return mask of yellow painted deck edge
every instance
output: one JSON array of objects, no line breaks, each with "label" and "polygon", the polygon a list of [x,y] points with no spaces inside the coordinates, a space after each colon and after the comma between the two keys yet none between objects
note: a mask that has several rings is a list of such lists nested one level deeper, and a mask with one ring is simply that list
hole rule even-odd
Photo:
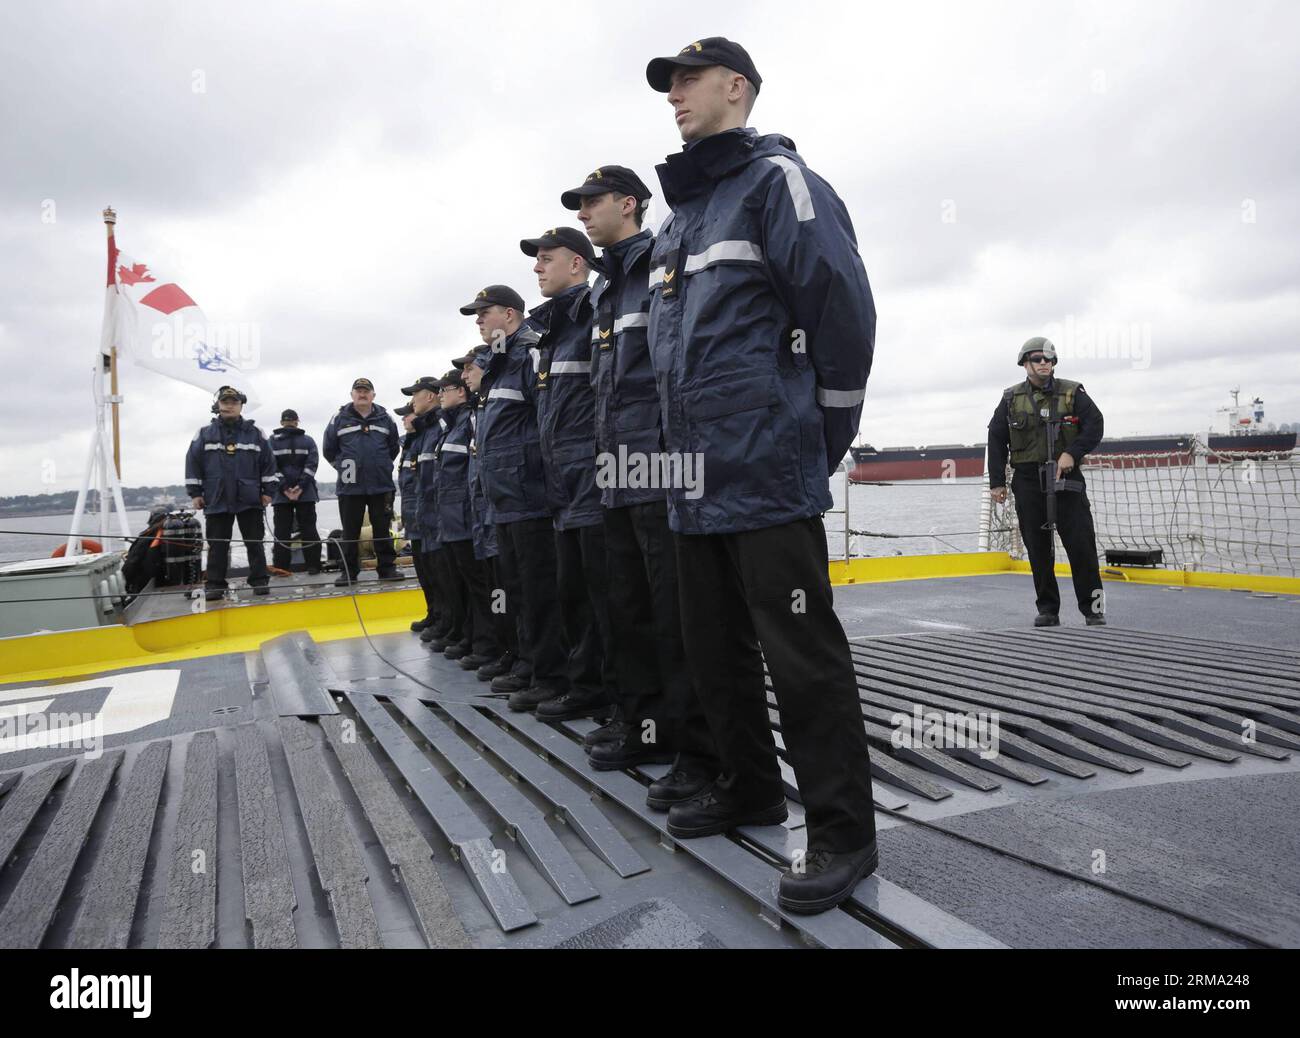
[{"label": "yellow painted deck edge", "polygon": [[[320,599],[253,604],[128,626],[115,626],[0,639],[0,682],[11,683],[67,679],[95,673],[257,649],[264,642],[289,631],[306,630],[318,643],[361,636],[351,597],[343,595]],[[996,551],[953,554],[885,557],[829,562],[831,584],[839,586],[887,582],[1029,572],[1029,565]],[[1300,578],[1215,573],[1160,569],[1105,567],[1102,571],[1104,579],[1156,585],[1300,595]],[[423,612],[423,596],[418,590],[395,590],[360,594],[356,599],[371,635],[405,631],[411,619]],[[1068,578],[1069,566],[1057,565],[1058,575]]]}]

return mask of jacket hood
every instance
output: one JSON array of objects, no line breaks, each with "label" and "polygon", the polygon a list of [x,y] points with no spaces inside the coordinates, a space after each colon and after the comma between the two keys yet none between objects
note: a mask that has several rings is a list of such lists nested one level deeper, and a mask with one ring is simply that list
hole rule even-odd
[{"label": "jacket hood", "polygon": [[356,410],[352,402],[349,402],[341,406],[338,413],[341,415],[351,415],[362,421],[372,420],[386,415],[387,411],[383,406],[377,403],[373,404],[370,414],[364,417]]},{"label": "jacket hood", "polygon": [[214,416],[211,420],[210,424],[220,428],[227,427],[238,430],[251,429],[255,427],[255,420],[242,417],[228,425],[222,420],[220,416]]},{"label": "jacket hood", "polygon": [[626,274],[653,245],[653,233],[646,227],[636,234],[605,248],[593,264],[593,268],[609,279],[615,270]]},{"label": "jacket hood", "polygon": [[676,203],[703,192],[719,180],[759,159],[780,155],[802,162],[799,158],[792,140],[780,134],[760,135],[750,127],[725,131],[687,144],[682,151],[667,157],[666,161],[656,167],[666,203],[676,209]]}]

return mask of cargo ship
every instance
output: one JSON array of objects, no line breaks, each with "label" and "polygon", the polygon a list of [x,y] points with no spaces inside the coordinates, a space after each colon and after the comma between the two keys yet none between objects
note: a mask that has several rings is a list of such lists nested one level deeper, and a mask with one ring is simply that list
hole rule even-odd
[{"label": "cargo ship", "polygon": [[[868,444],[850,447],[849,479],[853,482],[938,479],[982,476],[985,468],[986,443],[970,445],[954,444],[876,448]],[[1239,389],[1233,389],[1233,405],[1218,410],[1227,416],[1227,433],[1208,432],[1202,442],[1208,463],[1231,462],[1245,452],[1262,460],[1275,459],[1295,450],[1297,436],[1295,432],[1278,432],[1264,422],[1263,401],[1256,396],[1248,406],[1238,405]],[[1089,455],[1090,461],[1120,468],[1167,467],[1191,464],[1196,454],[1197,437],[1191,433],[1108,437]]]}]

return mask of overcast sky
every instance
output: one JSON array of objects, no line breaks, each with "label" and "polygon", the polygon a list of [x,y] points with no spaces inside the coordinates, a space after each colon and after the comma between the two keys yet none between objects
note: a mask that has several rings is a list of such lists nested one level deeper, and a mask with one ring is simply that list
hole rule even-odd
[{"label": "overcast sky", "polygon": [[[119,247],[180,283],[214,321],[256,327],[261,360],[253,375],[265,405],[254,417],[269,431],[289,405],[317,438],[358,374],[372,378],[386,407],[402,403],[398,388],[420,374],[438,374],[477,337],[456,308],[487,282],[509,282],[533,305],[541,300],[518,239],[572,219],[557,197],[603,163],[631,165],[658,194],[654,164],[680,146],[667,102],[644,81],[645,62],[707,35],[725,35],[747,46],[764,80],[752,125],[787,135],[848,204],[880,318],[860,435],[875,446],[981,441],[1001,389],[1017,380],[1016,349],[1031,334],[1051,334],[1065,355],[1059,374],[1082,380],[1105,414],[1108,435],[1206,431],[1233,386],[1264,398],[1271,422],[1300,421],[1300,14],[1293,3],[727,3],[278,3],[217,4],[43,3],[7,11],[0,52],[0,349],[9,378],[0,417],[0,495],[76,489],[92,424],[89,384],[103,306],[103,206],[117,207]],[[127,365],[123,368],[123,482],[132,485],[181,483],[185,448],[211,403],[205,392]]]}]

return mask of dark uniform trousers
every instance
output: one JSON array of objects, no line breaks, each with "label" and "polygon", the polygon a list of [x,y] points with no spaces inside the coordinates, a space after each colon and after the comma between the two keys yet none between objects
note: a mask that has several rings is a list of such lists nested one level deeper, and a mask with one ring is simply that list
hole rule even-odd
[{"label": "dark uniform trousers", "polygon": [[229,545],[236,519],[249,561],[248,585],[252,586],[267,585],[269,581],[263,538],[265,534],[264,512],[254,507],[237,513],[205,514],[206,536],[209,540],[206,585],[212,588],[227,588],[227,574],[229,563]]},{"label": "dark uniform trousers", "polygon": [[422,541],[414,538],[411,542],[412,557],[416,573],[426,604],[426,618],[436,618],[441,619],[442,609],[440,589],[431,560],[422,548]]},{"label": "dark uniform trousers", "polygon": [[717,786],[744,808],[763,808],[783,799],[783,786],[769,718],[764,679],[765,659],[781,720],[787,762],[792,766],[806,814],[809,848],[841,852],[863,848],[875,834],[868,747],[847,637],[833,608],[824,527],[819,516],[765,529],[721,535],[675,535],[685,651],[723,767]]},{"label": "dark uniform trousers", "polygon": [[511,672],[518,677],[531,678],[531,664],[522,657],[518,629],[517,604],[513,603],[508,588],[515,583],[507,579],[498,555],[480,561],[486,566],[489,591],[490,609],[497,632],[497,639],[504,651],[512,653],[515,657]]},{"label": "dark uniform trousers", "polygon": [[299,501],[273,505],[275,543],[273,547],[273,559],[275,567],[288,570],[291,564],[291,540],[294,524],[296,520],[301,541],[304,560],[309,569],[319,569],[321,562],[321,547],[316,522],[316,503]]},{"label": "dark uniform trousers", "polygon": [[567,669],[569,691],[588,699],[605,699],[616,692],[617,679],[612,667],[612,643],[608,593],[608,575],[604,525],[593,525],[555,532],[558,595],[568,654]]},{"label": "dark uniform trousers", "polygon": [[342,540],[341,549],[347,574],[355,580],[359,573],[359,540],[365,514],[368,510],[372,532],[372,540],[379,571],[387,571],[395,566],[396,554],[391,535],[390,525],[392,516],[392,492],[364,495],[358,494],[340,495],[337,499],[342,529]]},{"label": "dark uniform trousers", "polygon": [[[1019,528],[1031,564],[1038,612],[1058,615],[1060,607],[1060,594],[1054,570],[1054,553],[1050,532],[1043,529],[1046,518],[1045,496],[1036,465],[1015,465],[1012,482]],[[1078,609],[1085,616],[1104,614],[1102,588],[1092,515],[1085,488],[1079,492],[1061,491],[1056,493],[1057,526],[1060,539],[1069,560]],[[1083,483],[1083,476],[1076,470],[1068,475],[1068,481]]]},{"label": "dark uniform trousers", "polygon": [[513,612],[518,601],[518,635],[521,655],[530,666],[533,685],[562,693],[568,690],[566,672],[566,652],[556,590],[557,583],[556,542],[551,517],[542,517],[496,525],[501,572],[507,577],[506,592]]},{"label": "dark uniform trousers", "polygon": [[458,572],[451,552],[445,543],[441,543],[434,551],[425,553],[425,564],[437,585],[442,617],[437,633],[450,644],[459,644],[468,640],[468,605],[465,588]]},{"label": "dark uniform trousers", "polygon": [[491,612],[490,568],[486,562],[475,558],[472,538],[444,543],[443,547],[456,569],[460,583],[464,588],[467,625],[463,637],[471,642],[472,653],[498,658],[504,650],[498,639],[498,627]]},{"label": "dark uniform trousers", "polygon": [[604,510],[604,525],[609,577],[608,599],[611,622],[612,655],[618,680],[617,701],[623,717],[637,727],[647,718],[655,723],[657,742],[678,753],[678,765],[715,775],[721,770],[707,722],[687,668],[682,633],[675,549],[668,523],[666,501],[656,502]]}]

